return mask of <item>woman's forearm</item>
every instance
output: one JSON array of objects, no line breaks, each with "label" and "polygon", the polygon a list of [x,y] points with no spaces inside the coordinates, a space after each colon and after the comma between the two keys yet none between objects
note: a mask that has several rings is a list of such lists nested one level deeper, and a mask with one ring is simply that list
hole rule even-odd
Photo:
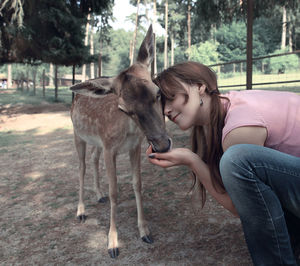
[{"label": "woman's forearm", "polygon": [[228,194],[229,193],[221,193],[217,192],[212,183],[210,172],[210,171],[207,165],[195,154],[193,157],[189,166],[196,175],[199,180],[210,194],[225,208],[230,211],[233,215],[238,216],[237,212]]}]

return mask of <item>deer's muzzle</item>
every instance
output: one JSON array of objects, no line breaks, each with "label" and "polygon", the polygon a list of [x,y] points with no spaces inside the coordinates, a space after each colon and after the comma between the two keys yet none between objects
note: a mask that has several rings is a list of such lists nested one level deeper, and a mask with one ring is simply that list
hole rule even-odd
[{"label": "deer's muzzle", "polygon": [[158,152],[162,153],[167,152],[172,149],[172,140],[171,138],[167,138],[166,140],[161,141],[149,140],[149,142],[152,148],[153,152]]}]

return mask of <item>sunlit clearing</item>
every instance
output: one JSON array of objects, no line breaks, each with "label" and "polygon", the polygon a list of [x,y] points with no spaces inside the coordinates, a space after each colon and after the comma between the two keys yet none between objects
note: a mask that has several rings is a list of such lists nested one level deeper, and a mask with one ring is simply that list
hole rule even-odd
[{"label": "sunlit clearing", "polygon": [[44,176],[45,175],[41,172],[37,171],[35,171],[25,174],[25,177],[28,178],[33,179],[31,180],[36,180]]}]

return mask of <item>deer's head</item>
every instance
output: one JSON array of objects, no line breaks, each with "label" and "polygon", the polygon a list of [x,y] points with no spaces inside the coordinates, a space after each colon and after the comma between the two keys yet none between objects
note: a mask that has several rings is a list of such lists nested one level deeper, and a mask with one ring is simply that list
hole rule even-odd
[{"label": "deer's head", "polygon": [[135,63],[115,77],[101,77],[71,86],[71,91],[93,97],[98,97],[102,98],[109,93],[115,93],[118,97],[118,106],[120,110],[126,113],[129,117],[135,121],[145,135],[152,148],[156,152],[165,152],[169,150],[171,146],[171,140],[166,133],[160,97],[160,90],[152,81],[149,69],[153,58],[154,38],[152,28],[152,26],[150,26],[139,50],[137,60]]}]

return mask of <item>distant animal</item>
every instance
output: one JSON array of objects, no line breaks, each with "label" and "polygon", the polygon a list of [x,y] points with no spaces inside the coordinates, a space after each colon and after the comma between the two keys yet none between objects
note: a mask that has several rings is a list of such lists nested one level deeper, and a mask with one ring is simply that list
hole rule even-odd
[{"label": "distant animal", "polygon": [[285,66],[284,65],[282,66],[278,69],[278,74],[284,74],[285,72]]},{"label": "distant animal", "polygon": [[151,24],[139,50],[136,62],[115,77],[101,77],[77,84],[69,88],[76,93],[71,109],[71,118],[73,123],[75,144],[79,159],[79,178],[80,184],[77,216],[80,221],[84,222],[86,218],[84,200],[84,179],[86,168],[85,160],[86,144],[91,144],[93,148],[92,153],[95,189],[99,202],[105,202],[107,198],[100,187],[99,180],[98,166],[100,154],[103,152],[109,184],[109,198],[111,207],[110,226],[108,237],[108,252],[113,259],[119,254],[116,224],[117,192],[116,159],[117,154],[129,151],[133,180],[133,186],[135,194],[137,207],[137,219],[139,231],[142,240],[148,243],[153,243],[145,218],[142,206],[141,183],[141,162],[140,158],[142,141],[145,135],[154,152],[165,152],[169,150],[171,145],[171,140],[168,136],[165,127],[160,100],[160,90],[152,81],[149,68],[153,59],[153,52],[154,38]]}]

